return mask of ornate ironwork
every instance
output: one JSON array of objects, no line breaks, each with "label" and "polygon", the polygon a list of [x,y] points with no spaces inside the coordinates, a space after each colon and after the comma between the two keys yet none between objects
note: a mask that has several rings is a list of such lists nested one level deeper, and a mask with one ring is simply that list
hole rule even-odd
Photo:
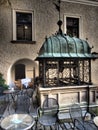
[{"label": "ornate ironwork", "polygon": [[59,86],[76,85],[91,84],[91,73],[90,75],[91,70],[90,65],[90,61],[89,59],[85,60],[77,59],[69,59],[65,60],[52,60],[40,61],[40,78],[44,80],[41,80],[42,83],[44,87],[57,86],[55,87]]}]

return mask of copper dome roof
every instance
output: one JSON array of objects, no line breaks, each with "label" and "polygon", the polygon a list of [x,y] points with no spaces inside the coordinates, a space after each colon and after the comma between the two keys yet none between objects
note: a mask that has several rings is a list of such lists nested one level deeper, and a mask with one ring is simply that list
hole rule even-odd
[{"label": "copper dome roof", "polygon": [[79,39],[80,38],[73,37],[67,36],[69,35],[60,34],[56,33],[58,34],[53,35],[48,38],[47,37],[41,48],[39,52],[39,54],[37,58],[37,59],[42,58],[95,58],[93,54],[91,53],[91,49],[87,41]]}]

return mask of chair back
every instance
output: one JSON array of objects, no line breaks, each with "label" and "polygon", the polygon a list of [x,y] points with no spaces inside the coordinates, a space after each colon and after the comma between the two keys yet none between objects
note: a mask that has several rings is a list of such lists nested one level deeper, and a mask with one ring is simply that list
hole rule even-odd
[{"label": "chair back", "polygon": [[31,98],[33,98],[34,89],[30,88],[29,88],[25,91],[27,91],[27,95]]},{"label": "chair back", "polygon": [[8,101],[6,100],[6,96],[1,96],[0,99],[0,119],[2,117],[8,105]]},{"label": "chair back", "polygon": [[43,114],[47,114],[51,116],[56,116],[59,110],[59,106],[57,100],[53,98],[49,98],[45,99],[45,101],[43,103],[42,112]]},{"label": "chair back", "polygon": [[30,98],[26,95],[22,94],[18,94],[20,95],[17,95],[16,105],[15,110],[16,113],[29,113],[30,107]]},{"label": "chair back", "polygon": [[80,106],[78,105],[80,104],[73,104],[70,108],[69,110],[72,121],[74,124],[74,119],[79,119],[77,120],[83,121],[82,114],[82,110]]}]

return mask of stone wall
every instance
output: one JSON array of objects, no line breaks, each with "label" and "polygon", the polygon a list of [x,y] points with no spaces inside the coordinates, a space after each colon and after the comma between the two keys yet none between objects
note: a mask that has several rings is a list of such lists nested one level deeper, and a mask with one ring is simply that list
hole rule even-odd
[{"label": "stone wall", "polygon": [[[47,35],[48,37],[56,32],[58,29],[57,23],[58,19],[58,13],[53,2],[57,2],[57,0],[10,0],[11,4],[11,6],[7,5],[9,4],[1,5],[0,6],[0,72],[4,74],[4,78],[5,78],[7,82],[8,76],[8,71],[11,66],[17,61],[21,59],[29,59],[33,61],[34,61],[38,54],[38,52],[40,48],[43,43],[46,36]],[[94,51],[98,52],[97,47],[98,49],[98,43],[97,45],[98,37],[98,12],[98,6],[84,5],[82,4],[70,3],[62,1],[61,6],[61,18],[63,22],[64,20],[64,15],[71,15],[80,16],[82,20],[81,27],[81,36],[80,38],[84,39],[88,38],[88,41],[91,47],[93,44],[94,48],[93,51]],[[25,10],[34,11],[34,15],[35,37],[36,43],[34,44],[25,44],[19,43],[21,44],[15,44],[11,43],[13,35],[13,13],[12,15],[13,9],[22,10],[27,11]],[[97,67],[98,61],[93,61],[92,64],[92,81],[95,83],[97,83],[98,71]],[[64,30],[64,26],[62,26],[62,30]]]},{"label": "stone wall", "polygon": [[97,85],[83,85],[81,86],[72,86],[56,87],[44,88],[40,86],[38,88],[38,92],[40,96],[39,97],[39,102],[41,106],[42,106],[45,99],[49,98],[53,98],[57,99],[57,100],[59,104],[59,108],[62,112],[63,110],[65,111],[69,110],[69,107],[73,104],[77,103],[81,105],[80,106],[84,108],[85,109],[87,109],[87,107],[92,108],[97,107],[98,105],[98,103],[96,99],[96,89]]}]

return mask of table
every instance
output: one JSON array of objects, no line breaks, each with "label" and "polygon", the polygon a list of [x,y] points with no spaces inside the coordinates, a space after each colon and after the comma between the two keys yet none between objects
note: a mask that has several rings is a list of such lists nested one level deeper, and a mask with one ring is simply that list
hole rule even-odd
[{"label": "table", "polygon": [[[11,89],[7,89],[6,91],[5,89],[3,93],[6,94],[11,95],[11,97],[13,100],[14,102],[14,94],[18,92],[19,92],[19,90]],[[10,101],[10,96],[9,99]]]},{"label": "table", "polygon": [[[12,103],[12,101],[15,105],[15,94],[19,92],[19,90],[11,89],[7,89],[6,91],[5,89],[3,93],[8,95],[8,100],[9,102],[8,107],[8,111],[10,115],[10,106]],[[11,99],[12,99],[12,100],[11,101]]]},{"label": "table", "polygon": [[35,124],[35,120],[32,118],[34,117],[32,117],[28,114],[14,114],[10,115],[1,120],[1,128],[5,129],[6,130],[28,130],[29,129]]},{"label": "table", "polygon": [[97,127],[98,125],[98,116],[94,117],[94,122]]},{"label": "table", "polygon": [[11,89],[7,89],[6,91],[5,89],[3,93],[6,94],[10,94],[18,92],[20,90]]}]

